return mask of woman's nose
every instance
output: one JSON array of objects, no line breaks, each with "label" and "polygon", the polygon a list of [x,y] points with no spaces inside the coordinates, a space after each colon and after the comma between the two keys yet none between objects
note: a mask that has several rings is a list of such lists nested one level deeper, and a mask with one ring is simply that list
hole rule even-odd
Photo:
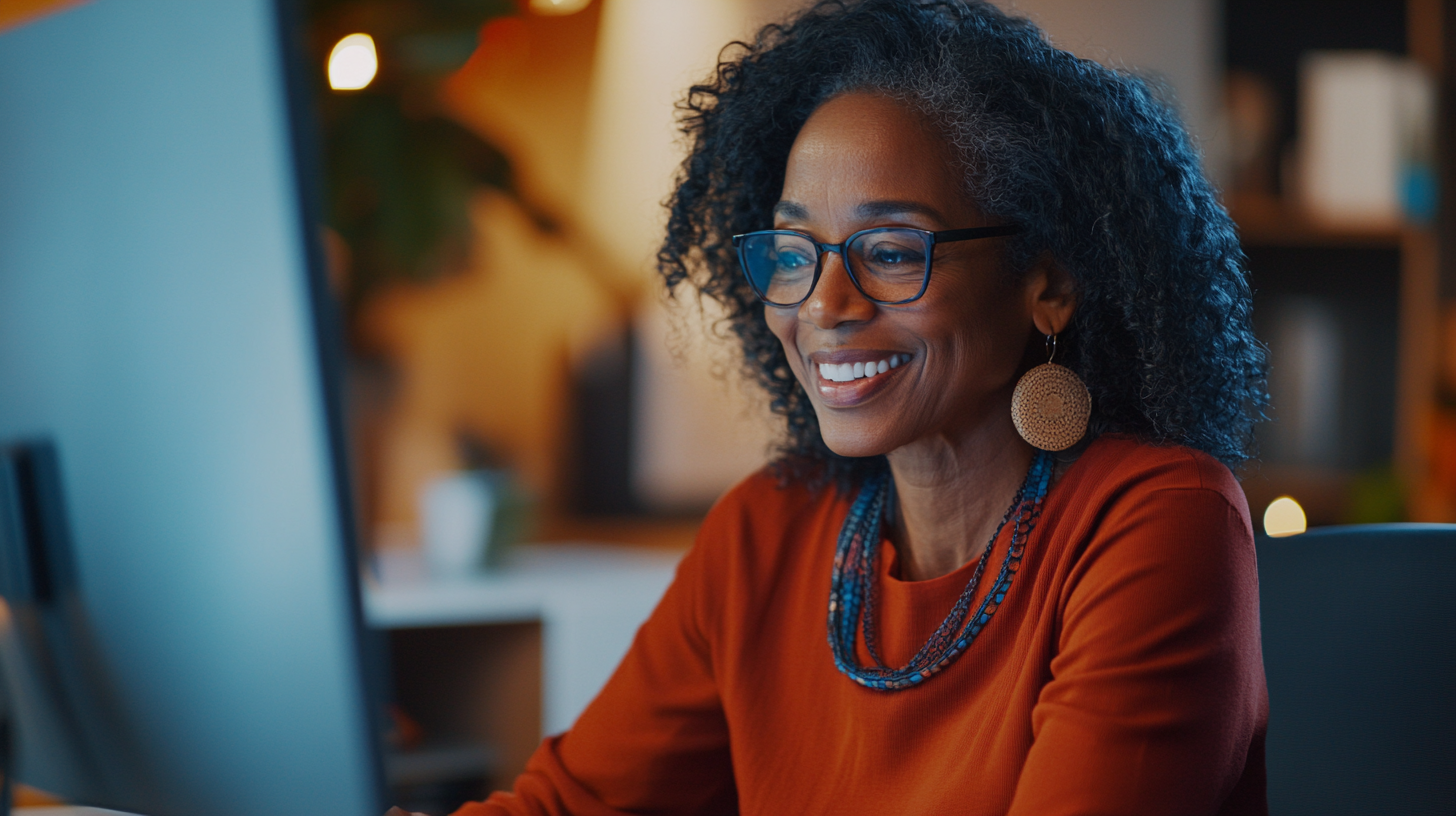
[{"label": "woman's nose", "polygon": [[812,294],[800,307],[800,319],[809,321],[819,328],[829,329],[845,323],[866,321],[874,315],[876,305],[861,293],[850,278],[842,257],[839,252],[826,252],[823,261],[823,268]]}]

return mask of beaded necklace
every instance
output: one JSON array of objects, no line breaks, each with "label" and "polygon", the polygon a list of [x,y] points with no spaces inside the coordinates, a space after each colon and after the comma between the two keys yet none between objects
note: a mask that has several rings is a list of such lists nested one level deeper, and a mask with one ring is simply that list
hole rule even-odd
[{"label": "beaded necklace", "polygon": [[[857,683],[870,688],[889,691],[912,687],[948,667],[966,650],[1000,607],[1020,565],[1027,539],[1040,515],[1053,470],[1051,453],[1038,451],[1022,484],[979,559],[974,573],[950,613],[931,637],[902,668],[889,668],[879,656],[874,613],[874,589],[882,523],[891,498],[892,482],[888,472],[877,473],[866,481],[850,510],[838,539],[828,609],[829,641],[837,668]],[[968,623],[967,615],[992,548],[1003,526],[1016,516],[1009,548],[993,587]],[[861,666],[855,654],[855,643],[862,619],[866,646],[875,665]]]}]

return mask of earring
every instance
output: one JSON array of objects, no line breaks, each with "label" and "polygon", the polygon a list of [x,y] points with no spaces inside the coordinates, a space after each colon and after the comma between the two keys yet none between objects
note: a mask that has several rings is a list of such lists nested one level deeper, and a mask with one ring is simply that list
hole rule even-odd
[{"label": "earring", "polygon": [[1087,429],[1091,405],[1090,393],[1079,377],[1070,369],[1052,362],[1057,346],[1057,335],[1047,335],[1048,362],[1031,369],[1021,377],[1013,393],[1011,410],[1013,422],[1019,434],[1035,448],[1050,451],[1064,450],[1081,440]]}]

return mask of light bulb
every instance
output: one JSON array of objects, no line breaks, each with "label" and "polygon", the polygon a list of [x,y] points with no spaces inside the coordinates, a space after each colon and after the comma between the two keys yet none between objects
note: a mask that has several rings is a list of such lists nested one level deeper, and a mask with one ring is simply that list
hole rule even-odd
[{"label": "light bulb", "polygon": [[376,75],[378,68],[378,60],[374,41],[368,34],[356,33],[344,37],[332,49],[328,62],[328,75],[330,87],[335,90],[358,90],[367,87]]},{"label": "light bulb", "polygon": [[567,15],[580,11],[590,4],[591,0],[530,0],[530,9],[538,14],[549,15]]},{"label": "light bulb", "polygon": [[1266,534],[1272,537],[1285,537],[1306,533],[1307,525],[1306,515],[1297,501],[1287,496],[1282,496],[1271,502],[1266,509],[1263,521]]}]

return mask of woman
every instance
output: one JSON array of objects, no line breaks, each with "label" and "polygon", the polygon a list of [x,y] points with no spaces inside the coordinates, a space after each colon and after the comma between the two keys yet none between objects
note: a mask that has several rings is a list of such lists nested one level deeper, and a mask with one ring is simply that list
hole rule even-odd
[{"label": "woman", "polygon": [[1250,332],[1249,298],[1236,237],[1175,117],[1137,80],[1053,49],[1032,25],[975,0],[831,0],[762,33],[684,103],[691,153],[683,168],[660,261],[669,288],[689,286],[727,306],[747,362],[788,424],[778,461],[733,489],[713,508],[673,584],[604,691],[568,733],[546,740],[514,788],[459,813],[893,813],[1140,814],[1265,812],[1262,749],[1266,706],[1258,630],[1255,564],[1247,505],[1229,469],[1247,457],[1250,427],[1263,406],[1264,351]]}]

